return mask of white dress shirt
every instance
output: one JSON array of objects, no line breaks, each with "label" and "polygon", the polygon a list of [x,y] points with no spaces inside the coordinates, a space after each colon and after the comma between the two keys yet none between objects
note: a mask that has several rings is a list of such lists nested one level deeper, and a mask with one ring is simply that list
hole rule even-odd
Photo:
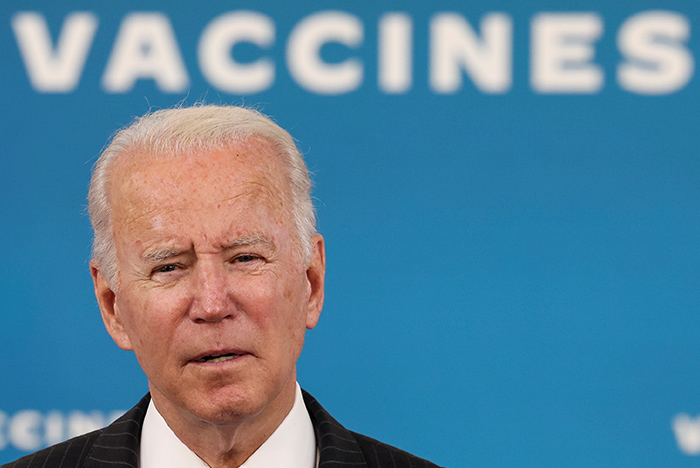
[{"label": "white dress shirt", "polygon": [[[295,400],[291,411],[268,439],[242,464],[240,468],[317,468],[317,447],[314,430],[299,387],[297,382]],[[140,445],[140,468],[208,468],[207,464],[183,443],[178,438],[169,427],[151,400],[144,419]]]}]

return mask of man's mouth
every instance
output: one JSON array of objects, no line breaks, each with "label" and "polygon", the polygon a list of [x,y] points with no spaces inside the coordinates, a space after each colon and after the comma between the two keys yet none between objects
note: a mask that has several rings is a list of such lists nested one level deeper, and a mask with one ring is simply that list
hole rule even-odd
[{"label": "man's mouth", "polygon": [[223,362],[235,359],[243,355],[241,354],[228,353],[226,354],[208,355],[201,358],[195,361],[199,363],[214,363]]}]

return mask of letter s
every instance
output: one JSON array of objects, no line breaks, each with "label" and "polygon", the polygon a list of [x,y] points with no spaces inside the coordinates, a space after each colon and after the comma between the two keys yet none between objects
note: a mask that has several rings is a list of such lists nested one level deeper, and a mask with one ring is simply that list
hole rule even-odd
[{"label": "letter s", "polygon": [[635,93],[647,95],[657,95],[668,94],[681,90],[693,77],[694,61],[692,54],[683,43],[689,39],[690,27],[688,19],[680,14],[667,11],[648,11],[639,13],[626,20],[619,30],[617,41],[619,50],[627,60],[618,66],[617,75],[618,83],[623,89]]}]

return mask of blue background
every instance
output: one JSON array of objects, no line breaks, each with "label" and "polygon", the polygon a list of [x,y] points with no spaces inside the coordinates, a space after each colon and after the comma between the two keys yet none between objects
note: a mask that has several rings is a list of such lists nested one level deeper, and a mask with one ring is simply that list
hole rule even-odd
[{"label": "blue background", "polygon": [[[0,269],[0,410],[11,416],[22,409],[104,411],[130,408],[148,388],[134,357],[116,347],[102,327],[88,271],[90,230],[84,202],[91,166],[112,132],[147,110],[200,101],[254,105],[272,116],[297,139],[314,175],[320,232],[326,237],[328,261],[326,303],[319,327],[309,333],[299,366],[300,382],[344,425],[449,467],[581,467],[696,466],[699,460],[680,451],[670,423],[678,413],[700,414],[700,130],[698,78],[667,96],[645,96],[622,90],[614,76],[621,57],[614,40],[621,23],[638,12],[657,9],[675,11],[691,21],[691,38],[685,45],[698,60],[700,4],[696,1],[551,2],[461,1],[410,2],[152,1],[89,2],[9,1],[0,4],[0,137],[0,241],[3,263]],[[513,20],[513,86],[502,95],[484,94],[467,77],[456,94],[438,94],[429,87],[428,25],[435,12],[456,12],[476,26],[483,15],[498,10]],[[546,11],[597,12],[605,26],[593,60],[605,73],[604,87],[595,94],[539,94],[530,87],[530,20]],[[247,96],[228,94],[209,85],[197,67],[197,44],[203,28],[218,15],[235,10],[255,10],[275,20],[276,45],[263,53],[276,63],[276,79],[271,89]],[[291,29],[308,15],[335,8],[359,17],[365,29],[364,43],[356,50],[330,47],[328,61],[358,56],[366,69],[359,89],[336,96],[319,95],[300,87],[288,73],[283,50]],[[160,11],[170,19],[190,78],[187,93],[163,94],[152,80],[141,80],[126,94],[110,94],[99,85],[122,18],[134,11]],[[55,42],[65,16],[76,11],[92,11],[100,22],[78,87],[67,94],[43,93],[32,88],[10,24],[17,11],[37,11],[45,17]],[[414,20],[414,84],[405,94],[389,95],[377,86],[377,22],[384,13],[404,11]],[[0,452],[0,463],[24,455],[9,443]]]}]

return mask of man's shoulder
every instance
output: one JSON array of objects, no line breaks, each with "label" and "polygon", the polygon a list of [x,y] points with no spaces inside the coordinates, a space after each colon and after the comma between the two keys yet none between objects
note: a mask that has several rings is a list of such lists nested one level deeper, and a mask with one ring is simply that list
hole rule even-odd
[{"label": "man's shoulder", "polygon": [[10,463],[0,466],[0,468],[75,468],[119,465],[136,467],[138,463],[138,454],[141,429],[146,409],[150,400],[150,395],[146,395],[140,402],[121,417],[108,426],[73,438],[28,455]]},{"label": "man's shoulder", "polygon": [[320,456],[320,467],[340,465],[373,468],[439,468],[437,465],[397,448],[360,434],[348,430],[337,421],[307,392],[303,392],[305,403],[311,419],[317,433],[317,440]]},{"label": "man's shoulder", "polygon": [[83,466],[88,455],[91,451],[92,447],[103,431],[105,429],[100,429],[95,431],[76,437],[28,455],[21,458],[13,462],[0,466],[0,468],[39,468],[43,467],[60,468],[71,468]]},{"label": "man's shoulder", "polygon": [[368,467],[375,468],[439,468],[438,465],[390,445],[384,443],[364,435],[357,433],[351,431],[363,453]]}]

